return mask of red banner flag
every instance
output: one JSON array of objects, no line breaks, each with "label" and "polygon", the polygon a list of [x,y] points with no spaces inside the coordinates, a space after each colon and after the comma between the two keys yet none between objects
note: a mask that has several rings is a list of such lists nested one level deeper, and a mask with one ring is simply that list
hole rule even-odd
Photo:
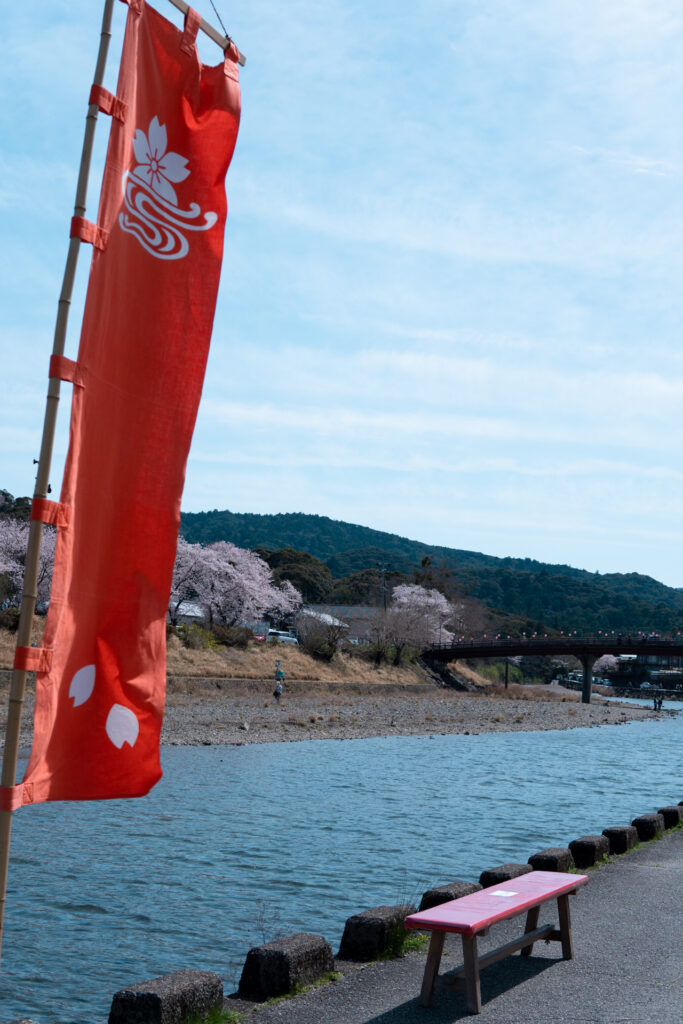
[{"label": "red banner flag", "polygon": [[75,218],[71,233],[93,243],[94,248],[77,363],[59,357],[51,362],[51,375],[74,382],[69,448],[60,503],[35,503],[34,517],[56,522],[58,533],[51,598],[41,652],[19,649],[17,659],[37,668],[33,747],[25,776],[10,803],[140,796],[160,779],[159,742],[165,694],[165,627],[186,463],[206,365],[221,264],[226,208],[224,181],[236,141],[241,106],[235,50],[215,68],[201,65],[194,43],[200,19],[191,10],[181,31],[140,0],[130,1],[116,98],[102,89],[94,89],[90,99],[113,117],[97,225]]}]

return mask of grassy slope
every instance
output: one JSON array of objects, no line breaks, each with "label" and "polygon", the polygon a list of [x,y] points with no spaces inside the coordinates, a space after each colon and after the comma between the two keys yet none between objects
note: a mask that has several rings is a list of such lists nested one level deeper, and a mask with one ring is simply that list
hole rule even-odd
[{"label": "grassy slope", "polygon": [[[245,651],[234,648],[195,651],[184,648],[176,637],[171,637],[167,648],[167,673],[174,676],[219,677],[238,679],[273,679],[276,657],[281,660],[286,680],[308,680],[313,681],[410,685],[425,682],[426,678],[419,668],[397,668],[387,665],[375,670],[366,660],[339,654],[330,664],[314,660],[297,647],[268,644],[253,644]],[[0,669],[10,669],[13,662],[16,634],[0,628]],[[39,644],[45,620],[37,617],[34,622],[32,641]]]}]

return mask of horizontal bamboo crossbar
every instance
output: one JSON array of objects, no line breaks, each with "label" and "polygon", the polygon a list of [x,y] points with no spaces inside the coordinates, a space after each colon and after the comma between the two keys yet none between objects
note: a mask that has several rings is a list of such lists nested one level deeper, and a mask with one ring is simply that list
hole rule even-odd
[{"label": "horizontal bamboo crossbar", "polygon": [[[226,50],[233,41],[230,37],[223,35],[208,22],[201,17],[199,28],[210,38],[220,46],[222,50]],[[168,0],[171,4],[184,14],[186,15],[191,6],[184,0]],[[238,56],[238,63],[243,67],[246,63],[246,58],[236,47]]]}]

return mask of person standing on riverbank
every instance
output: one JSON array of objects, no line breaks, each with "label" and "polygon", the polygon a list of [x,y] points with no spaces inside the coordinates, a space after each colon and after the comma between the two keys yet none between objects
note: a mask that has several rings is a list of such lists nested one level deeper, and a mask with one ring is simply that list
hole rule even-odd
[{"label": "person standing on riverbank", "polygon": [[279,704],[282,695],[285,676],[284,670],[282,668],[282,664],[280,659],[276,659],[275,678],[276,682],[273,694],[278,704]]}]

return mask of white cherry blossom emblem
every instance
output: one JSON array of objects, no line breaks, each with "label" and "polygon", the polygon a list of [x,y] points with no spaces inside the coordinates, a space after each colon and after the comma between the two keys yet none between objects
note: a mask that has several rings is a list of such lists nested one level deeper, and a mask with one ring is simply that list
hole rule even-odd
[{"label": "white cherry blossom emblem", "polygon": [[132,171],[126,171],[121,179],[126,212],[119,214],[119,224],[124,231],[134,235],[145,250],[160,259],[179,259],[188,254],[189,243],[185,235],[186,231],[206,231],[217,222],[217,214],[213,212],[202,213],[198,204],[193,202],[187,209],[181,209],[174,185],[183,182],[190,175],[187,158],[175,152],[167,152],[168,141],[166,128],[154,115],[146,133],[138,128],[133,141],[133,152],[137,162]]},{"label": "white cherry blossom emblem", "polygon": [[171,203],[177,205],[178,201],[176,193],[171,183],[178,183],[186,179],[190,173],[187,167],[187,159],[174,152],[167,152],[167,134],[165,126],[161,125],[155,115],[150,124],[147,136],[141,129],[137,129],[133,144],[134,153],[138,163],[133,172],[137,176],[145,181],[157,193]]}]

